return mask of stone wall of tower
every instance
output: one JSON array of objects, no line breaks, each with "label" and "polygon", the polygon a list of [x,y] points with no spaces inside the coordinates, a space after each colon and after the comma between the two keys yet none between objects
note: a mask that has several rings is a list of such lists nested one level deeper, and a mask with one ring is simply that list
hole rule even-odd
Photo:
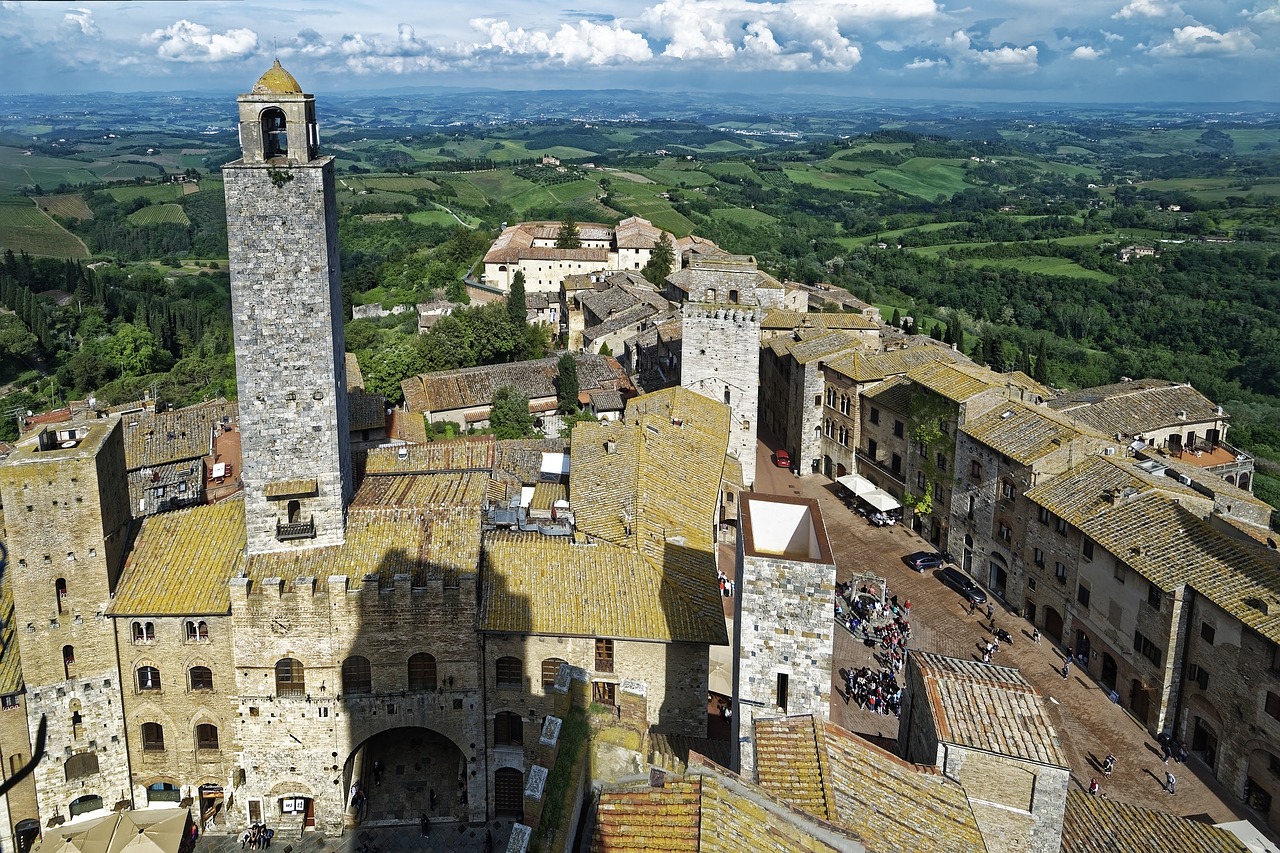
[{"label": "stone wall of tower", "polygon": [[[735,592],[738,617],[734,626],[735,667],[733,692],[737,698],[733,740],[738,752],[735,770],[748,779],[754,779],[753,720],[809,713],[825,719],[829,713],[834,638],[831,605],[835,591],[835,566],[816,502],[778,496],[743,495],[736,560],[738,583]],[[796,558],[757,551],[760,538],[753,532],[782,506],[788,509],[809,503],[808,511],[797,526],[795,541],[806,537],[814,545],[813,558]],[[785,699],[779,695],[780,675],[786,676]]]},{"label": "stone wall of tower", "polygon": [[[14,617],[22,660],[29,730],[34,734],[43,715],[48,721],[48,754],[33,773],[41,822],[59,814],[67,817],[71,801],[86,796],[99,795],[107,808],[129,795],[129,771],[114,626],[105,614],[118,577],[130,513],[122,434],[118,420],[111,419],[76,428],[66,436],[47,431],[15,451],[0,469],[0,492],[5,506],[9,577],[14,589]],[[91,771],[67,780],[66,761],[82,753],[92,753],[98,768],[82,758],[74,766],[89,766]]]},{"label": "stone wall of tower", "polygon": [[681,385],[718,402],[727,402],[732,412],[728,453],[741,461],[744,484],[749,487],[755,480],[756,440],[758,428],[761,308],[749,306],[686,303],[683,307]]},{"label": "stone wall of tower", "polygon": [[[251,799],[260,801],[269,820],[279,819],[277,797],[289,794],[314,798],[316,828],[333,833],[341,831],[352,782],[362,776],[370,796],[369,769],[357,753],[369,739],[389,730],[411,727],[430,730],[457,747],[455,757],[469,769],[465,822],[484,821],[487,784],[482,667],[475,631],[476,576],[463,574],[458,587],[445,588],[438,579],[413,588],[409,576],[396,576],[392,584],[381,588],[375,575],[361,582],[335,575],[324,583],[313,578],[252,580],[233,579],[231,591],[237,699],[235,737],[245,778],[235,789],[235,800],[243,810]],[[343,662],[354,654],[369,659],[373,691],[358,695],[343,692]],[[408,658],[419,651],[436,657],[437,690],[409,690]],[[275,681],[275,664],[286,657],[302,662],[306,687],[299,697],[281,696]],[[444,802],[452,803],[459,771],[441,766],[430,767],[432,783]]]},{"label": "stone wall of tower", "polygon": [[[248,549],[249,554],[343,542],[345,506],[352,494],[336,208],[332,158],[326,157],[302,165],[250,165],[241,161],[224,167],[236,361]],[[298,521],[314,520],[315,538],[279,541],[276,523],[289,521],[289,499],[267,500],[268,483],[312,478],[316,480],[316,492],[299,497]]]}]

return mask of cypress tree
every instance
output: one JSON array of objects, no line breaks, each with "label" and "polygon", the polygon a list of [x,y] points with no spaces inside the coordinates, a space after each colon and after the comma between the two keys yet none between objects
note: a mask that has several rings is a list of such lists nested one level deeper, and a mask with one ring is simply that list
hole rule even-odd
[{"label": "cypress tree", "polygon": [[1048,362],[1047,349],[1044,337],[1042,337],[1039,342],[1035,360],[1033,377],[1036,381],[1046,385],[1049,384]]},{"label": "cypress tree", "polygon": [[525,277],[522,271],[518,270],[513,278],[507,302],[507,312],[512,324],[518,328],[522,328],[527,322],[527,303],[525,285]]}]

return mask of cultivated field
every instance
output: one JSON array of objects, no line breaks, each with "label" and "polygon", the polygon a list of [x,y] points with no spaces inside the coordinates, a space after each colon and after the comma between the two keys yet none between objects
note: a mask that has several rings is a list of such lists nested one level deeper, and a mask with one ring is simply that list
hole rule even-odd
[{"label": "cultivated field", "polygon": [[135,225],[144,226],[162,224],[176,224],[186,226],[192,224],[180,204],[166,204],[152,205],[143,208],[129,215],[128,220]]},{"label": "cultivated field", "polygon": [[69,193],[65,194],[37,197],[33,201],[44,211],[52,216],[57,216],[66,219],[80,219],[89,220],[94,218],[81,193]]},{"label": "cultivated field", "polygon": [[90,254],[86,246],[74,235],[63,228],[28,199],[0,200],[0,249],[11,249],[15,252],[26,252],[32,255],[71,258],[87,258]]}]

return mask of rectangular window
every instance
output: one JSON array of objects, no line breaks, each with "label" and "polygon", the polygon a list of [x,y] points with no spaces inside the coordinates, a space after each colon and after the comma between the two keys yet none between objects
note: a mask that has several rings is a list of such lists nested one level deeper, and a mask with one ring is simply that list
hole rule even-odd
[{"label": "rectangular window", "polygon": [[599,704],[607,706],[616,706],[616,684],[609,682],[593,682],[593,701]]},{"label": "rectangular window", "polygon": [[1038,507],[1038,519],[1041,524],[1047,525],[1050,523],[1051,513],[1046,507]]},{"label": "rectangular window", "polygon": [[871,460],[875,461],[877,458],[878,445],[877,441],[873,439],[869,439],[867,445],[867,453]]},{"label": "rectangular window", "polygon": [[1081,556],[1087,561],[1092,561],[1094,556],[1094,543],[1090,538],[1086,537],[1082,540],[1081,551]]},{"label": "rectangular window", "polygon": [[[1027,582],[1028,587],[1031,591],[1036,589],[1036,579],[1033,577],[1028,577]],[[1028,612],[1028,618],[1032,618],[1030,612]]]},{"label": "rectangular window", "polygon": [[1058,534],[1065,536],[1068,532],[1068,525],[1065,519],[1057,516],[1055,523],[1055,529]]},{"label": "rectangular window", "polygon": [[1034,564],[1041,568],[1044,568],[1045,562],[1044,552],[1038,548],[1034,548]]},{"label": "rectangular window", "polygon": [[903,422],[895,419],[893,429],[894,436],[900,438],[904,437],[905,431],[905,427]]},{"label": "rectangular window", "polygon": [[1196,664],[1192,664],[1188,670],[1188,680],[1193,683],[1197,684],[1201,690],[1207,690],[1209,682],[1209,672]]},{"label": "rectangular window", "polygon": [[1200,633],[1201,638],[1209,645],[1213,645],[1216,632],[1214,626],[1206,622],[1202,622]]},{"label": "rectangular window", "polygon": [[1090,590],[1085,584],[1079,584],[1077,592],[1077,599],[1080,604],[1086,607],[1088,607],[1090,599]]},{"label": "rectangular window", "polygon": [[940,483],[935,483],[933,487],[933,497],[935,502],[939,502],[943,500],[943,490]]},{"label": "rectangular window", "polygon": [[13,694],[0,697],[0,709],[7,710],[17,709],[19,706],[19,700],[17,695],[11,695]]},{"label": "rectangular window", "polygon": [[614,672],[614,651],[613,640],[609,639],[597,639],[595,642],[595,667],[596,671],[610,673]]},{"label": "rectangular window", "polygon": [[777,673],[777,687],[776,706],[785,714],[787,710],[789,681],[789,675],[784,673]]},{"label": "rectangular window", "polygon": [[945,455],[938,453],[936,459],[937,467],[939,471],[944,472],[947,470],[947,459]]},{"label": "rectangular window", "polygon": [[899,454],[895,453],[891,457],[891,469],[894,474],[900,474],[902,469],[902,460]]},{"label": "rectangular window", "polygon": [[970,478],[974,480],[981,480],[982,476],[982,465],[976,460],[971,461]]},{"label": "rectangular window", "polygon": [[926,488],[924,471],[919,471],[921,472],[917,472],[917,487],[922,491]]},{"label": "rectangular window", "polygon": [[1139,631],[1135,631],[1134,639],[1135,651],[1140,654],[1147,657],[1153,664],[1160,665],[1162,657],[1162,650],[1153,643]]},{"label": "rectangular window", "polygon": [[1161,605],[1163,598],[1163,592],[1156,584],[1149,583],[1148,587],[1147,604],[1157,611],[1161,610]]},{"label": "rectangular window", "polygon": [[871,407],[869,417],[870,423],[879,425],[880,420],[880,413],[879,409],[875,407]]},{"label": "rectangular window", "polygon": [[1001,483],[1001,491],[1002,499],[1007,500],[1013,500],[1015,496],[1015,485],[1011,482],[1004,479]]},{"label": "rectangular window", "polygon": [[1264,708],[1267,714],[1276,719],[1280,720],[1280,697],[1268,690],[1266,697]]},{"label": "rectangular window", "polygon": [[998,524],[998,535],[1001,540],[1007,544],[1010,543],[1012,532],[1011,528],[1005,521],[1000,521]]},{"label": "rectangular window", "polygon": [[1066,566],[1060,562],[1055,562],[1055,576],[1060,583],[1065,583],[1067,574]]}]

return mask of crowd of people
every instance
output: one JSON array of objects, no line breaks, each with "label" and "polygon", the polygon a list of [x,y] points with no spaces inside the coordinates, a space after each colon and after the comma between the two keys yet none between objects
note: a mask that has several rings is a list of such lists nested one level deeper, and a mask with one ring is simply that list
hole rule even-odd
[{"label": "crowd of people", "polygon": [[890,670],[875,671],[868,667],[846,671],[846,702],[853,702],[860,708],[876,713],[887,715],[892,714],[896,717],[900,714],[902,695],[902,689],[894,672]]},{"label": "crowd of people", "polygon": [[274,835],[274,831],[268,828],[265,824],[256,823],[249,826],[241,836],[241,847],[256,850],[266,849],[270,847],[271,840]]}]

